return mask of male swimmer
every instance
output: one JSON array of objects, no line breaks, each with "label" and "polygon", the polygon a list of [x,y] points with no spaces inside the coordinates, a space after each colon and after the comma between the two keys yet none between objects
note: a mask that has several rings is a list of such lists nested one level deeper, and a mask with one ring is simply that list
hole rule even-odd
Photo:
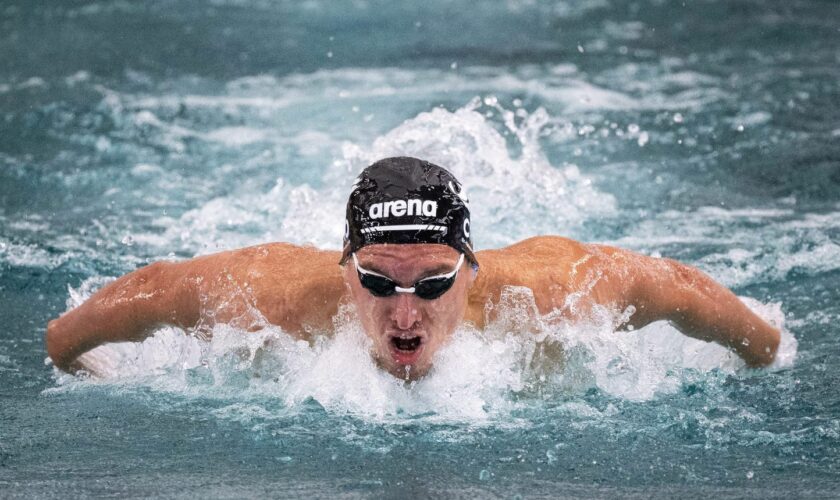
[{"label": "male swimmer", "polygon": [[[649,257],[612,247],[582,243],[555,236],[534,237],[505,248],[473,252],[468,201],[461,184],[447,170],[413,157],[386,158],[367,167],[358,177],[347,204],[343,252],[327,251],[279,242],[209,255],[178,263],[157,262],[117,279],[93,295],[88,301],[49,323],[46,335],[47,352],[57,368],[70,372],[84,368],[77,357],[103,343],[143,340],[164,324],[192,331],[237,321],[252,307],[268,321],[301,340],[331,331],[340,303],[353,306],[372,345],[372,355],[383,369],[398,377],[420,378],[431,369],[435,355],[463,321],[482,329],[490,320],[505,286],[529,287],[541,315],[555,312],[572,320],[585,318],[590,307],[600,305],[619,311],[635,311],[618,327],[638,327],[666,319],[687,336],[724,345],[741,356],[750,367],[765,366],[774,360],[781,332],[754,314],[730,291],[695,268],[667,259]],[[243,329],[259,328],[256,322]]]}]

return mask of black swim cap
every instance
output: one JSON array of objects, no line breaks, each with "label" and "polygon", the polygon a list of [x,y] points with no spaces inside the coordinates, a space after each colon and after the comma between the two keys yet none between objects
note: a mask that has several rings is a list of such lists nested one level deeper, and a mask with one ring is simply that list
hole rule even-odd
[{"label": "black swim cap", "polygon": [[394,157],[377,161],[362,171],[355,183],[347,205],[343,252],[340,264],[344,264],[350,255],[366,245],[382,243],[403,244],[431,243],[448,245],[463,253],[474,266],[478,265],[473,252],[470,231],[470,214],[467,206],[468,200],[460,184],[452,174],[443,168],[425,161],[409,157]]}]

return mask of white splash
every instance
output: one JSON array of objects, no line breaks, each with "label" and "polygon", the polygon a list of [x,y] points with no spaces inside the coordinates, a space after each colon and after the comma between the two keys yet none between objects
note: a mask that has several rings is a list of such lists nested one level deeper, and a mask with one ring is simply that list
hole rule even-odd
[{"label": "white splash", "polygon": [[[678,390],[689,371],[735,373],[745,366],[739,358],[722,347],[685,337],[663,322],[632,332],[615,332],[616,312],[598,308],[587,322],[569,323],[557,315],[538,316],[531,291],[513,286],[504,292],[496,320],[483,331],[465,326],[456,331],[449,343],[438,353],[432,371],[421,380],[408,384],[377,368],[370,354],[370,343],[350,309],[339,315],[334,335],[317,338],[312,344],[294,339],[271,325],[255,333],[223,325],[214,326],[211,341],[200,340],[174,328],[165,328],[140,344],[113,344],[100,347],[84,355],[81,360],[98,375],[91,379],[81,379],[55,371],[62,390],[71,390],[85,384],[138,385],[191,397],[234,399],[230,406],[259,408],[267,401],[280,401],[292,412],[313,400],[332,413],[353,415],[367,420],[399,422],[407,418],[423,418],[428,421],[480,423],[511,421],[512,411],[547,398],[572,398],[594,388],[616,398],[643,401]],[[796,340],[783,327],[784,316],[777,304],[764,305],[748,299],[744,303],[785,332],[775,368],[791,366],[796,353]],[[88,280],[77,290],[71,289],[68,307],[76,306],[107,280]],[[241,417],[241,411],[231,409],[229,413]]]},{"label": "white splash", "polygon": [[[539,142],[540,133],[549,122],[549,115],[542,109],[517,115],[496,104],[490,107],[503,116],[504,129],[500,131],[481,111],[482,101],[475,100],[453,112],[440,108],[420,114],[377,138],[369,148],[345,141],[341,159],[334,162],[324,173],[321,187],[317,190],[308,184],[293,185],[281,177],[269,191],[211,199],[178,219],[160,218],[156,223],[167,229],[164,235],[136,235],[136,241],[166,248],[186,246],[200,253],[273,241],[312,244],[322,248],[338,248],[342,239],[345,204],[353,179],[366,165],[384,157],[402,155],[421,157],[450,168],[470,192],[473,225],[477,248],[502,246],[537,234],[566,234],[586,220],[614,213],[615,201],[612,196],[598,191],[575,165],[554,166],[546,159]],[[509,140],[514,140],[519,154],[512,154]]]}]

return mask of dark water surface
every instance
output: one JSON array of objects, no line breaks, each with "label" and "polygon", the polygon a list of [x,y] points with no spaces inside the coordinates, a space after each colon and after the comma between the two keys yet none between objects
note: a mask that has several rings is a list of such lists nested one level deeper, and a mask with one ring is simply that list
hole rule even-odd
[{"label": "dark water surface", "polygon": [[[641,497],[833,497],[840,478],[840,341],[840,3],[833,1],[501,1],[355,2],[222,0],[214,1],[1,2],[0,7],[0,339],[0,498],[115,496],[216,497]],[[753,302],[752,307],[787,330],[781,358],[771,370],[750,371],[721,349],[683,338],[664,324],[621,335],[594,324],[546,332],[568,345],[566,368],[536,368],[523,361],[535,346],[507,334],[527,304],[527,297],[512,297],[511,322],[485,334],[462,331],[428,380],[407,388],[372,367],[354,326],[313,347],[296,345],[278,331],[263,333],[282,347],[265,351],[260,338],[221,328],[208,346],[169,329],[142,345],[104,349],[99,357],[110,375],[99,382],[59,376],[46,363],[42,337],[46,323],[110,278],[160,258],[176,259],[271,240],[339,247],[344,201],[355,173],[372,160],[391,154],[418,155],[451,167],[472,193],[477,247],[498,247],[531,235],[553,233],[680,259],[699,267]]]}]

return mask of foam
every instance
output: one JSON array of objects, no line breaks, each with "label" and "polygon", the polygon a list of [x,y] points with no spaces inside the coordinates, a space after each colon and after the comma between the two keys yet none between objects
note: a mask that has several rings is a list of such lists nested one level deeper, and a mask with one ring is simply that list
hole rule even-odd
[{"label": "foam", "polygon": [[840,269],[840,247],[826,232],[840,228],[840,211],[821,213],[800,213],[789,209],[765,208],[742,208],[730,210],[718,207],[702,207],[691,211],[665,211],[650,217],[627,230],[628,236],[607,243],[633,249],[645,253],[657,253],[672,244],[714,245],[716,249],[698,258],[694,264],[728,287],[744,286],[759,282],[774,280],[783,281],[792,271],[814,275]]},{"label": "foam", "polygon": [[29,244],[18,244],[0,236],[0,262],[4,262],[13,266],[37,268],[52,269],[57,267],[68,260],[70,256],[53,254],[38,246]]},{"label": "foam", "polygon": [[[716,371],[735,375],[745,364],[725,348],[685,337],[663,322],[632,332],[615,332],[620,313],[598,308],[587,321],[570,323],[555,314],[539,316],[530,290],[511,286],[502,295],[499,318],[481,332],[464,325],[438,354],[428,376],[408,384],[377,368],[369,353],[371,346],[351,308],[341,310],[333,337],[318,337],[312,344],[296,340],[272,325],[253,333],[222,324],[214,326],[210,342],[183,335],[178,329],[166,328],[140,344],[109,344],[87,353],[80,358],[98,376],[87,380],[56,372],[61,390],[76,390],[90,384],[127,388],[140,386],[188,397],[219,399],[227,402],[215,415],[257,425],[272,417],[272,406],[281,401],[284,412],[304,411],[313,401],[330,413],[351,415],[373,422],[400,422],[410,419],[440,423],[465,422],[475,425],[521,425],[513,416],[517,410],[540,404],[545,398],[566,400],[596,389],[613,397],[631,401],[645,401],[677,391],[688,376]],[[743,299],[750,308],[784,330],[783,340],[773,369],[790,367],[796,355],[796,341],[784,328],[784,317],[778,305]],[[68,307],[77,306],[108,279],[89,279],[78,289],[71,289]]]},{"label": "foam", "polygon": [[[188,211],[175,221],[168,219],[159,221],[168,228],[162,238],[147,238],[137,234],[137,240],[163,247],[186,246],[198,253],[271,241],[281,241],[337,249],[341,242],[346,199],[354,176],[369,164],[383,157],[399,155],[417,156],[449,167],[468,189],[477,248],[485,248],[504,245],[532,235],[569,233],[588,219],[612,214],[615,209],[615,198],[597,190],[574,164],[556,168],[546,159],[539,142],[539,135],[551,118],[543,109],[517,115],[497,104],[489,106],[478,100],[474,100],[453,112],[439,108],[418,115],[379,137],[368,147],[347,141],[342,146],[341,158],[326,167],[319,190],[307,184],[292,185],[280,177],[271,189],[263,193],[240,193],[209,200],[198,208]],[[512,137],[520,154],[512,153],[509,141],[482,112],[486,107],[504,115],[504,131]],[[300,134],[297,139],[301,150],[329,139],[322,134]]]},{"label": "foam", "polygon": [[569,64],[545,67],[530,65],[502,69],[493,67],[475,66],[460,68],[457,72],[432,69],[419,71],[394,68],[346,68],[285,76],[281,78],[262,75],[241,78],[228,82],[224,95],[204,95],[191,93],[163,95],[141,95],[120,94],[121,105],[130,110],[175,110],[179,108],[221,108],[231,110],[249,108],[277,111],[297,106],[329,101],[358,101],[385,97],[398,96],[402,99],[446,95],[459,95],[466,96],[478,94],[523,95],[534,97],[570,112],[598,110],[627,110],[659,106],[658,101],[650,101],[647,105],[625,94],[590,83]]}]

